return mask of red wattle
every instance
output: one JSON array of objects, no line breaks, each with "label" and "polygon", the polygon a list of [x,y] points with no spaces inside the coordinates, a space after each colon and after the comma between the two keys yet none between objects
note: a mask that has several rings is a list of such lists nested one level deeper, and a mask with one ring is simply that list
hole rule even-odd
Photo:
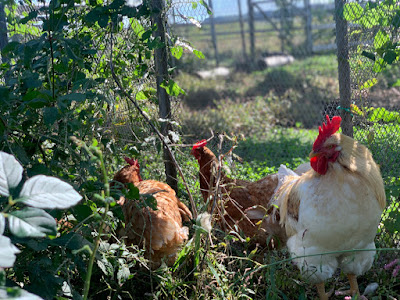
[{"label": "red wattle", "polygon": [[328,167],[328,159],[324,156],[315,156],[310,159],[310,163],[312,168],[318,173],[322,175],[326,174]]}]

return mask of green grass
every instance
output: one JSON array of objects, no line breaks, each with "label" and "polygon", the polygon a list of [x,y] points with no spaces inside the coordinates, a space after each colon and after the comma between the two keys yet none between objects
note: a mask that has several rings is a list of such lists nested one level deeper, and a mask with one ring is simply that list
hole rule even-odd
[{"label": "green grass", "polygon": [[[174,148],[176,155],[199,211],[203,213],[206,209],[199,190],[198,163],[190,154],[191,144],[210,135],[210,128],[216,137],[208,143],[212,150],[217,151],[218,133],[225,133],[237,139],[232,160],[227,158],[225,162],[231,171],[231,177],[249,180],[257,180],[269,174],[276,173],[281,164],[293,168],[306,161],[318,131],[316,125],[322,121],[322,113],[310,109],[324,101],[336,99],[338,95],[336,58],[332,54],[298,60],[289,66],[250,73],[235,72],[227,79],[202,80],[182,72],[176,79],[187,92],[182,104],[176,108],[182,143],[189,146]],[[237,237],[222,232],[215,226],[211,233],[212,245],[209,237],[203,233],[196,235],[198,228],[190,224],[190,237],[201,239],[198,244],[190,243],[181,254],[183,258],[176,271],[165,267],[152,272],[136,266],[132,272],[132,277],[119,288],[125,295],[129,292],[133,297],[183,299],[313,299],[317,297],[315,287],[300,276],[299,271],[290,261],[286,250],[266,252],[252,247],[249,243],[240,241]],[[355,137],[371,149],[385,174],[399,162],[397,135],[393,130],[399,128],[391,124],[377,124],[367,129],[355,129]],[[400,293],[400,284],[391,275],[391,271],[384,270],[384,265],[397,256],[397,252],[380,252],[371,270],[359,278],[359,285],[362,292],[370,282],[379,282],[379,287],[372,299],[386,299],[390,296],[395,297]],[[151,141],[139,145],[143,179],[154,179],[164,181],[165,177],[159,143]],[[383,225],[376,240],[377,248],[395,247],[398,240],[397,219],[400,215],[398,207],[391,206],[384,216]],[[348,289],[348,282],[343,274],[337,273],[327,284],[327,289]],[[178,197],[184,202],[189,203],[187,192],[180,180]],[[394,180],[388,187],[388,195],[392,195],[390,200],[395,200],[395,190],[400,184]],[[222,151],[228,151],[234,143],[225,138]],[[310,114],[315,116],[315,123],[303,122]],[[375,131],[374,139],[367,139],[370,129]],[[194,258],[200,254],[201,262],[197,265]],[[135,254],[137,258],[143,259],[142,254]],[[344,297],[332,297],[333,300]]]}]

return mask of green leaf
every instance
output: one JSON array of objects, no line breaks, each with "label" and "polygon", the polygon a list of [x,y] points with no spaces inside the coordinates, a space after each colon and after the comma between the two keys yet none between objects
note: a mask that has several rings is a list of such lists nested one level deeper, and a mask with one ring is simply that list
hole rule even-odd
[{"label": "green leaf", "polygon": [[344,19],[348,21],[355,21],[359,19],[362,15],[364,11],[364,10],[359,3],[353,2],[349,3],[346,3],[344,7],[343,14]]},{"label": "green leaf", "polygon": [[142,41],[145,41],[149,39],[152,35],[152,30],[148,30],[144,32],[141,37]]},{"label": "green leaf", "polygon": [[82,102],[86,100],[86,95],[81,93],[72,93],[65,95],[59,98],[61,100],[68,100],[70,102],[74,101],[78,102]]},{"label": "green leaf", "polygon": [[93,249],[93,244],[91,243],[87,240],[80,234],[74,232],[70,232],[58,238],[53,240],[49,241],[49,244],[59,246],[65,247],[72,250],[77,250],[81,249],[86,246],[88,246]]},{"label": "green leaf", "polygon": [[54,107],[45,107],[43,110],[43,117],[45,125],[49,126],[53,125],[58,118],[59,116],[58,109]]},{"label": "green leaf", "polygon": [[388,51],[384,53],[383,57],[384,61],[388,63],[388,64],[392,64],[398,57],[395,51],[391,50],[388,50]]},{"label": "green leaf", "polygon": [[139,189],[132,184],[133,183],[128,183],[127,186],[127,190],[126,188],[123,192],[126,198],[129,199],[133,200],[140,199]]},{"label": "green leaf", "polygon": [[375,54],[373,53],[368,52],[364,51],[362,51],[361,55],[366,57],[374,61],[375,61]]},{"label": "green leaf", "polygon": [[144,204],[142,201],[139,205],[139,207],[149,207],[153,210],[157,210],[157,201],[153,195],[149,194],[141,194],[142,197],[144,201]]},{"label": "green leaf", "polygon": [[145,91],[138,91],[140,92],[136,93],[136,100],[144,100],[148,99],[148,98],[144,92]]},{"label": "green leaf", "polygon": [[185,94],[185,91],[181,88],[179,87],[177,83],[175,83],[171,78],[166,85],[165,81],[159,85],[166,90],[169,95],[173,96],[177,96],[180,94]]},{"label": "green leaf", "polygon": [[1,248],[0,255],[0,267],[3,268],[8,268],[13,266],[16,258],[16,254],[20,253],[19,249],[12,244],[10,238],[0,235],[0,250]]},{"label": "green leaf", "polygon": [[172,48],[171,49],[171,53],[175,58],[180,59],[183,53],[183,48],[180,46],[176,46]]},{"label": "green leaf", "polygon": [[21,210],[13,211],[8,214],[8,220],[9,228],[12,234],[16,236],[21,238],[28,237],[43,237],[47,234],[48,235],[55,235],[57,232],[56,226],[56,222],[54,218],[42,209],[28,207]]},{"label": "green leaf", "polygon": [[20,195],[22,197],[21,202],[27,205],[38,208],[56,208],[63,209],[71,207],[78,203],[82,198],[73,188],[71,185],[57,178],[43,175],[37,175],[27,180],[23,186]]},{"label": "green leaf", "polygon": [[0,213],[0,234],[1,236],[4,232],[5,228],[5,223],[6,221],[4,215]]},{"label": "green leaf", "polygon": [[28,106],[36,109],[41,108],[42,108],[48,105],[48,100],[41,98],[37,98],[32,100],[27,103]]},{"label": "green leaf", "polygon": [[0,195],[8,197],[9,195],[9,189],[18,186],[22,178],[23,168],[20,163],[16,160],[14,156],[4,152],[0,151]]},{"label": "green leaf", "polygon": [[129,280],[130,273],[131,275],[129,268],[126,264],[121,264],[119,268],[117,274],[118,283],[120,284],[124,283],[128,278]]},{"label": "green leaf", "polygon": [[199,59],[205,59],[205,57],[203,53],[201,51],[194,49],[193,52]]},{"label": "green leaf", "polygon": [[145,30],[141,23],[136,19],[132,19],[131,23],[131,27],[133,30],[137,37],[142,38],[142,36],[145,31]]},{"label": "green leaf", "polygon": [[373,86],[377,83],[377,79],[375,78],[371,78],[373,79],[370,79],[363,83],[359,88],[361,90],[367,89]]},{"label": "green leaf", "polygon": [[83,204],[78,204],[72,208],[73,214],[77,220],[79,222],[83,221],[93,213],[91,208],[87,205]]},{"label": "green leaf", "polygon": [[396,82],[395,82],[391,85],[394,87],[399,87],[400,85],[400,79],[397,79]]},{"label": "green leaf", "polygon": [[374,45],[375,49],[381,48],[384,45],[389,41],[390,41],[390,39],[387,33],[381,30],[379,30],[375,36],[374,41]]},{"label": "green leaf", "polygon": [[203,0],[200,0],[199,2],[202,6],[206,8],[208,14],[211,15],[212,13],[211,9],[210,8],[207,3]]},{"label": "green leaf", "polygon": [[19,24],[25,24],[31,20],[37,17],[38,13],[37,11],[32,11],[30,12],[29,12],[28,16],[25,17],[19,20]]},{"label": "green leaf", "polygon": [[386,65],[385,61],[381,58],[380,58],[376,60],[375,61],[373,68],[373,71],[377,73],[382,72],[386,66]]}]

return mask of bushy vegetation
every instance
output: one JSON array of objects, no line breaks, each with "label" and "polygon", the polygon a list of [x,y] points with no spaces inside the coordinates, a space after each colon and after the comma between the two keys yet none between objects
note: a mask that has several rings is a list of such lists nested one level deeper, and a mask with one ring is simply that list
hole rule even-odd
[{"label": "bushy vegetation", "polygon": [[[7,246],[16,262],[0,266],[0,298],[23,297],[27,291],[44,299],[229,299],[308,299],[316,296],[313,286],[302,280],[286,251],[268,251],[253,247],[246,238],[224,233],[215,227],[210,231],[202,227],[201,219],[190,222],[190,239],[179,254],[177,262],[173,267],[162,266],[152,271],[142,249],[119,240],[116,231],[123,221],[122,209],[115,203],[121,193],[109,188],[109,183],[115,171],[121,168],[124,155],[139,158],[143,178],[165,181],[161,143],[143,118],[126,98],[112,76],[118,77],[123,88],[159,129],[154,68],[152,58],[154,49],[165,46],[152,36],[155,29],[151,22],[153,11],[147,2],[135,9],[118,0],[113,2],[91,1],[50,1],[47,6],[37,10],[29,1],[23,2],[33,10],[22,17],[16,14],[16,5],[11,1],[6,6],[8,33],[12,40],[2,51],[0,98],[0,150],[12,155],[19,161],[10,166],[1,161],[7,174],[12,169],[21,170],[22,177],[7,186],[10,190],[0,189],[0,239],[11,239]],[[250,73],[234,72],[230,78],[203,81],[183,72],[170,81],[169,92],[174,97],[181,92],[175,81],[187,92],[182,103],[172,102],[178,125],[176,146],[173,150],[200,213],[206,210],[199,191],[197,162],[189,153],[192,142],[215,135],[209,146],[217,152],[217,136],[224,133],[228,136],[222,150],[235,146],[234,155],[226,162],[234,177],[255,180],[276,172],[281,163],[293,168],[305,161],[317,132],[313,125],[319,124],[325,103],[337,98],[338,91],[335,56],[327,55],[302,59],[289,66]],[[43,175],[57,177],[80,194],[83,199],[76,205],[69,199],[62,205],[47,204],[34,212],[41,218],[33,220],[23,187],[31,179]],[[398,296],[400,287],[396,278],[383,266],[394,258],[392,252],[382,250],[373,269],[360,279],[361,291],[371,282],[378,282],[377,299]],[[392,201],[384,217],[377,241],[379,248],[397,247],[399,242],[398,231],[398,176],[393,175],[388,195]],[[338,274],[327,287],[344,288],[346,280]],[[189,196],[180,179],[178,197],[189,206]],[[315,124],[303,117],[304,111],[314,105]],[[21,220],[22,235],[9,222],[13,215]],[[391,164],[397,163],[398,145],[393,145]],[[183,46],[174,46],[173,55],[180,58]],[[375,144],[367,139],[363,141],[373,148]],[[385,136],[377,142],[385,142],[391,136]],[[5,187],[1,173],[0,188]],[[201,53],[190,56],[197,60]],[[360,129],[360,139],[366,135]],[[32,26],[39,22],[42,27]]]}]

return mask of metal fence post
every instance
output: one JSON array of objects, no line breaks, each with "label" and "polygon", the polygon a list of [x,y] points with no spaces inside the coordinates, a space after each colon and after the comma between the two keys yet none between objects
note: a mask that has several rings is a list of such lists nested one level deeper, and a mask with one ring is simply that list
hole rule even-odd
[{"label": "metal fence post", "polygon": [[255,55],[255,46],[254,19],[254,7],[252,3],[252,0],[247,0],[248,6],[248,14],[250,41],[250,62],[253,66],[254,63]]},{"label": "metal fence post", "polygon": [[210,16],[211,32],[213,48],[214,48],[216,64],[217,68],[219,65],[219,58],[218,53],[217,40],[215,31],[214,14],[213,5],[212,0],[209,0],[209,6],[212,12],[212,13]]},{"label": "metal fence post", "polygon": [[311,9],[310,0],[304,0],[305,16],[305,24],[306,44],[306,49],[307,55],[311,55],[313,50],[312,30],[312,14]]},{"label": "metal fence post", "polygon": [[[161,124],[161,132],[164,137],[168,137],[171,126],[170,120],[172,116],[170,99],[165,89],[160,86],[162,82],[168,80],[168,59],[166,35],[166,30],[165,26],[166,20],[163,14],[165,6],[164,5],[164,0],[152,0],[152,7],[154,11],[153,17],[153,21],[157,28],[153,35],[159,38],[164,47],[155,49],[154,57],[155,56],[156,81],[157,87],[157,95],[159,103],[159,116],[164,120]],[[172,159],[165,147],[163,150],[163,155],[165,167],[166,179],[167,183],[177,192],[177,171]]]},{"label": "metal fence post", "polygon": [[352,118],[350,110],[351,98],[350,71],[349,59],[348,38],[348,34],[347,21],[343,17],[343,11],[346,0],[335,0],[336,36],[337,49],[338,69],[338,73],[340,97],[340,109],[342,118],[342,122],[341,127],[344,134],[353,137],[353,133]]},{"label": "metal fence post", "polygon": [[237,3],[238,3],[238,7],[239,19],[241,35],[242,43],[242,52],[244,60],[245,61],[247,61],[248,60],[246,50],[245,36],[243,19],[242,12],[241,4],[241,0],[238,0]]}]

